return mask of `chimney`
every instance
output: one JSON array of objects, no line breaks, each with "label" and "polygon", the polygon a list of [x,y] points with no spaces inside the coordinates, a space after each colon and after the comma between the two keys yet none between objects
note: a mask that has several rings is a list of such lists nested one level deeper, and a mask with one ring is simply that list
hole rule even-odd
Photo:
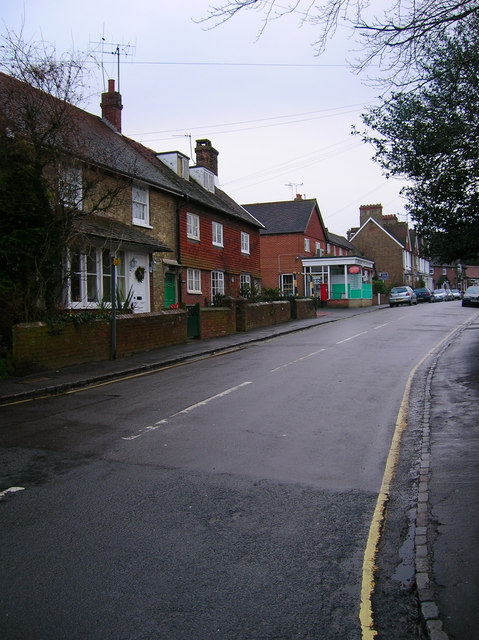
[{"label": "chimney", "polygon": [[218,177],[218,151],[212,147],[210,140],[203,139],[196,141],[195,154],[196,152],[196,165],[201,166],[208,169]]},{"label": "chimney", "polygon": [[102,100],[101,104],[102,114],[102,118],[106,119],[114,126],[117,131],[121,133],[121,111],[123,107],[121,101],[121,96],[119,92],[115,91],[115,81],[112,79],[108,79],[108,92],[102,94]]},{"label": "chimney", "polygon": [[302,194],[296,194],[295,200],[301,200],[303,199]]},{"label": "chimney", "polygon": [[373,218],[377,222],[382,225],[383,221],[383,215],[382,213],[383,209],[382,204],[374,204],[370,205],[360,205],[360,227],[362,227],[369,218]]}]

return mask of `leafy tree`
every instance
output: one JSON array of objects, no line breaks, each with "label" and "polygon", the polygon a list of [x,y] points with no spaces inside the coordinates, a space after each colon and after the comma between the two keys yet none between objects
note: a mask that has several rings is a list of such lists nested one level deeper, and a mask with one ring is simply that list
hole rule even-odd
[{"label": "leafy tree", "polygon": [[219,5],[210,7],[208,15],[201,22],[216,26],[230,20],[242,10],[255,10],[262,16],[258,38],[270,23],[289,14],[297,17],[299,24],[310,23],[317,28],[317,39],[313,44],[318,55],[325,50],[328,40],[333,37],[338,26],[346,26],[357,38],[359,58],[352,66],[360,71],[378,64],[385,74],[386,81],[398,85],[418,79],[418,70],[426,48],[443,36],[444,31],[477,12],[479,8],[478,0],[391,0],[383,4],[384,8],[378,13],[370,10],[370,0],[296,0],[286,3],[282,0],[225,0]]},{"label": "leafy tree", "polygon": [[423,65],[424,76],[429,78],[429,83],[417,91],[396,93],[383,106],[371,109],[362,119],[373,133],[365,132],[362,138],[376,147],[375,159],[388,176],[400,176],[407,179],[408,185],[402,190],[408,201],[406,207],[416,224],[417,230],[429,245],[430,254],[441,258],[445,261],[477,259],[479,251],[479,16],[472,16],[459,27],[452,36],[445,35],[440,43],[431,48]]}]

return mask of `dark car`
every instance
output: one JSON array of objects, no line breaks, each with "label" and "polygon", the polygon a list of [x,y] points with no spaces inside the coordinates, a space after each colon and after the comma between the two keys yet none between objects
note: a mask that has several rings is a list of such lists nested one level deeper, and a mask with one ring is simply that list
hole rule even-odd
[{"label": "dark car", "polygon": [[471,286],[466,289],[463,295],[462,306],[479,306],[479,286]]},{"label": "dark car", "polygon": [[418,302],[431,302],[432,300],[432,293],[430,289],[426,287],[421,287],[423,288],[415,288],[414,290]]}]

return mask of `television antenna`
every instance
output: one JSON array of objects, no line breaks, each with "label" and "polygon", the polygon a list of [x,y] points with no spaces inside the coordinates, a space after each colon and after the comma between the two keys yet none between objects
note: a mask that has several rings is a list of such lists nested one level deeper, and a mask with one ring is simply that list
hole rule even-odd
[{"label": "television antenna", "polygon": [[190,155],[190,159],[193,159],[192,139],[192,135],[191,133],[188,133],[184,134],[179,134],[172,136],[175,137],[185,137],[189,139]]},{"label": "television antenna", "polygon": [[290,182],[285,184],[286,187],[290,187],[291,189],[291,199],[294,200],[296,194],[297,194],[299,185],[300,186],[303,186],[303,183],[296,183]]},{"label": "television antenna", "polygon": [[105,78],[104,59],[104,55],[109,55],[116,56],[117,68],[117,90],[120,94],[120,60],[122,56],[125,57],[132,56],[136,49],[136,45],[109,42],[108,43],[103,35],[100,42],[92,42],[91,44],[95,45],[100,48],[101,58],[100,62],[103,75],[104,90],[106,86]]}]

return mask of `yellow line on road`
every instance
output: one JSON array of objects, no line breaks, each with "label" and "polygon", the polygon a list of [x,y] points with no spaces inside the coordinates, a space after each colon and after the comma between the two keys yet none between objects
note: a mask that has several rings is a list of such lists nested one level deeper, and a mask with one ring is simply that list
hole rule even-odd
[{"label": "yellow line on road", "polygon": [[407,424],[407,412],[412,382],[417,370],[430,356],[433,352],[437,350],[456,333],[472,322],[478,316],[475,316],[454,329],[425,355],[414,367],[409,374],[396,422],[391,445],[386,463],[381,486],[370,526],[369,533],[363,560],[363,565],[360,610],[359,615],[363,640],[370,640],[377,637],[377,632],[374,628],[374,620],[371,600],[375,584],[376,561],[381,533],[383,528],[387,504],[389,500],[391,484],[394,476],[399,457],[402,434]]}]

